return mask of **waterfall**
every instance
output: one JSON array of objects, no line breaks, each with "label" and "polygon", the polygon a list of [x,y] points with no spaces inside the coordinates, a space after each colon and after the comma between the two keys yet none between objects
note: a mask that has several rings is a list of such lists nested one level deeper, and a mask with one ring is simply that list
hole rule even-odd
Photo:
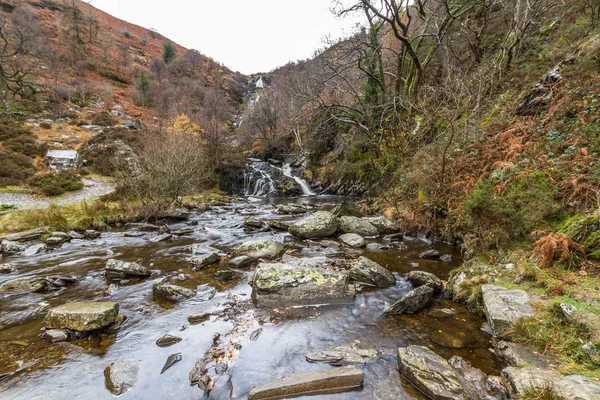
[{"label": "waterfall", "polygon": [[291,164],[289,163],[285,163],[282,167],[281,169],[284,175],[295,180],[296,182],[301,188],[304,196],[314,196],[317,194],[316,193],[312,191],[308,183],[303,179],[299,177],[293,175],[292,172]]},{"label": "waterfall", "polygon": [[251,160],[250,167],[250,171],[245,170],[243,175],[244,181],[244,196],[265,197],[272,193],[277,192],[273,178],[265,170],[269,167],[266,162]]}]

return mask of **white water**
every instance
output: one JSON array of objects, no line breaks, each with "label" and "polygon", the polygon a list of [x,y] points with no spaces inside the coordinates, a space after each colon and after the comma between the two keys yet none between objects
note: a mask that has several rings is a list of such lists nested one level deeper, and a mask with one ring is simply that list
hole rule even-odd
[{"label": "white water", "polygon": [[299,177],[292,175],[292,169],[290,164],[286,162],[281,169],[284,175],[295,180],[301,188],[304,196],[315,196],[316,194],[314,191],[313,192],[307,182]]}]

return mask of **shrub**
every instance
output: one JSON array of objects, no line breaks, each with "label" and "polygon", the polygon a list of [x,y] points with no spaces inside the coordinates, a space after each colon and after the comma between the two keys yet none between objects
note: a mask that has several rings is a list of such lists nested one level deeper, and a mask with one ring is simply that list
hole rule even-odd
[{"label": "shrub", "polygon": [[75,173],[67,172],[50,174],[33,178],[30,182],[30,185],[38,189],[39,191],[48,196],[56,196],[71,191],[81,190],[83,187],[83,183],[80,176]]},{"label": "shrub", "polygon": [[163,44],[163,53],[162,57],[165,63],[168,63],[175,59],[176,55],[176,50],[173,44],[169,41],[168,41]]},{"label": "shrub", "polygon": [[128,31],[124,31],[123,36],[127,38],[127,39],[131,39],[132,36],[130,32]]},{"label": "shrub", "polygon": [[47,150],[47,145],[38,145],[35,139],[31,135],[25,134],[3,141],[2,144],[4,148],[11,150],[16,153],[20,153],[30,157],[43,156]]},{"label": "shrub", "polygon": [[577,253],[581,254],[584,253],[583,247],[576,243],[565,234],[563,233],[556,233],[534,232],[533,235],[544,235],[536,241],[533,251],[533,256],[537,258],[539,268],[549,268],[556,262],[561,263],[568,261],[571,266]]},{"label": "shrub", "polygon": [[26,155],[8,152],[9,151],[0,150],[0,165],[2,166],[0,169],[0,187],[20,184],[34,174],[35,170],[31,159]]},{"label": "shrub", "polygon": [[113,126],[118,124],[118,120],[115,118],[110,114],[106,112],[102,112],[93,115],[91,121],[93,125],[97,125],[106,127],[107,126]]}]

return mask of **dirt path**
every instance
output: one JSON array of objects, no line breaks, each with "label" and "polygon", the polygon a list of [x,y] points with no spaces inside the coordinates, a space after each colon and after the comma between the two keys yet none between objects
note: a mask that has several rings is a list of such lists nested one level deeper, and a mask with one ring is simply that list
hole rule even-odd
[{"label": "dirt path", "polygon": [[51,198],[25,193],[0,193],[0,204],[16,205],[18,209],[39,208],[48,208],[52,203],[57,204],[71,204],[86,200],[90,200],[103,195],[111,193],[115,190],[115,184],[98,177],[91,178],[83,179],[84,187],[82,190],[76,192],[68,193],[62,196],[55,198]]}]

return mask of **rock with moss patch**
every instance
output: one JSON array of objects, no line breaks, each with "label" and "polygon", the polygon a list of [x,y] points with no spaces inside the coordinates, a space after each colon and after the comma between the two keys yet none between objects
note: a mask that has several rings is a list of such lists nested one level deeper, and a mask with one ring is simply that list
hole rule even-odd
[{"label": "rock with moss patch", "polygon": [[51,282],[47,278],[43,277],[27,277],[15,279],[4,283],[0,286],[0,294],[17,295],[31,293],[43,292],[49,290],[51,287]]},{"label": "rock with moss patch", "polygon": [[386,235],[394,234],[399,233],[400,229],[396,223],[390,220],[383,216],[379,216],[375,217],[365,217],[361,219],[367,222],[372,225],[377,229],[379,234]]},{"label": "rock with moss patch", "polygon": [[366,246],[366,244],[365,239],[361,236],[357,234],[349,233],[347,233],[340,236],[339,239],[342,243],[350,247],[357,248],[362,248]]},{"label": "rock with moss patch", "polygon": [[282,256],[284,252],[284,249],[282,245],[273,241],[267,240],[261,240],[259,241],[254,241],[246,242],[239,246],[234,252],[234,256],[247,256],[255,260],[259,259],[272,260],[276,259]]},{"label": "rock with moss patch", "polygon": [[369,259],[361,256],[355,263],[353,263],[350,272],[350,278],[356,281],[374,285],[380,288],[385,288],[395,284],[396,280],[392,273],[384,267]]},{"label": "rock with moss patch", "polygon": [[159,283],[154,285],[152,291],[154,295],[160,298],[173,302],[178,302],[186,300],[195,296],[197,292],[194,290],[175,285],[163,283]]},{"label": "rock with moss patch", "polygon": [[86,332],[104,328],[116,321],[118,315],[119,305],[115,302],[75,302],[62,305],[52,309],[48,312],[44,320],[44,326],[48,329],[69,329],[81,332]]},{"label": "rock with moss patch", "polygon": [[260,263],[256,269],[252,279],[252,299],[257,306],[278,307],[289,305],[305,305],[343,303],[347,303],[353,300],[355,292],[354,286],[348,283],[348,275],[342,272],[338,272],[316,267],[304,267],[292,264],[274,263]]},{"label": "rock with moss patch", "polygon": [[431,399],[442,400],[467,400],[457,374],[448,361],[438,355],[425,347],[412,345],[407,347],[398,349],[398,366],[401,373],[409,382]]},{"label": "rock with moss patch", "polygon": [[219,262],[220,260],[218,253],[214,252],[205,254],[199,255],[192,257],[190,261],[194,267],[192,269],[196,271],[202,269],[211,265]]},{"label": "rock with moss patch", "polygon": [[339,218],[339,227],[342,232],[347,233],[352,233],[357,234],[368,237],[376,236],[378,233],[378,229],[364,219],[359,218],[350,216],[343,216]]},{"label": "rock with moss patch", "polygon": [[542,368],[546,367],[546,362],[540,357],[536,355],[528,348],[522,345],[505,341],[499,341],[496,346],[495,351],[497,356],[506,366],[523,367],[538,367]]},{"label": "rock with moss patch", "polygon": [[338,220],[332,213],[324,211],[319,211],[291,225],[289,229],[289,232],[298,237],[306,239],[334,236],[338,229]]}]

